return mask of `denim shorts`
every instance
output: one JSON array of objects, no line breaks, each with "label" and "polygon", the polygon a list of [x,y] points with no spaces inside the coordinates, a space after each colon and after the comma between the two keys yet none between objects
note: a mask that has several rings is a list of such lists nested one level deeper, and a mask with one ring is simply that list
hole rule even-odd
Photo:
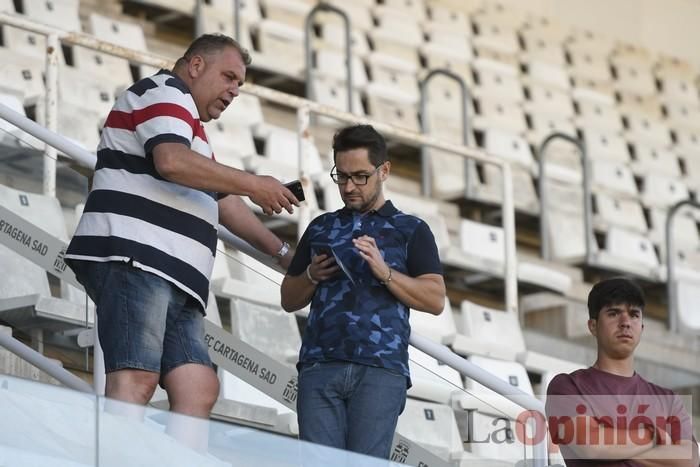
[{"label": "denim shorts", "polygon": [[105,369],[107,373],[123,369],[139,369],[159,373],[163,376],[176,367],[189,363],[201,364],[212,367],[204,337],[204,319],[200,304],[192,297],[165,279],[121,261],[98,262],[73,260],[69,264],[91,299],[95,302],[98,321],[98,334],[104,355]]}]

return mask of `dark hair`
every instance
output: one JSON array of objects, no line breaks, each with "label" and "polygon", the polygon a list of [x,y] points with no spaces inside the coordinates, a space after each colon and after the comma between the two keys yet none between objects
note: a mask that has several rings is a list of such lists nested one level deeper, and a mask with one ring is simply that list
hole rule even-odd
[{"label": "dark hair", "polygon": [[644,293],[637,283],[624,277],[615,277],[617,278],[606,279],[595,284],[589,293],[587,302],[590,319],[598,319],[599,313],[604,307],[614,305],[622,305],[622,304],[644,308],[645,304]]},{"label": "dark hair", "polygon": [[333,157],[335,163],[337,153],[365,147],[368,151],[369,159],[373,166],[377,167],[388,160],[385,138],[370,125],[355,125],[342,128],[336,132],[333,138]]},{"label": "dark hair", "polygon": [[181,67],[186,63],[190,61],[193,56],[198,55],[209,55],[229,47],[236,49],[240,54],[244,64],[247,66],[251,64],[252,60],[248,50],[243,47],[234,39],[226,35],[218,33],[212,34],[204,34],[195,39],[189,46],[183,55],[175,62],[175,68]]}]

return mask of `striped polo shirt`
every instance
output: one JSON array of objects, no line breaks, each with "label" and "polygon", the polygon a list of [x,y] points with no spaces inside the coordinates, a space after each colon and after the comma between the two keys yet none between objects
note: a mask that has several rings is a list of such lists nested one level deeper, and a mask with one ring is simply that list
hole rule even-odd
[{"label": "striped polo shirt", "polygon": [[194,101],[186,84],[170,71],[162,70],[155,75],[138,81],[120,96],[106,119],[99,144],[92,188],[88,196],[82,216],[65,256],[67,260],[110,261],[131,262],[134,266],[162,277],[193,297],[206,309],[210,276],[213,267],[217,238],[218,214],[217,194],[187,187],[165,180],[155,169],[152,151],[160,143],[182,143],[201,156],[214,159]]}]

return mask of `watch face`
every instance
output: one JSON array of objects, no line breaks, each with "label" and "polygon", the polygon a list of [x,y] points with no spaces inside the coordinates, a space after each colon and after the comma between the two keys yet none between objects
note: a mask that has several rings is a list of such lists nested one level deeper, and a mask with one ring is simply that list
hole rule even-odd
[{"label": "watch face", "polygon": [[283,242],[283,243],[279,250],[275,255],[275,257],[280,258],[285,256],[289,251],[289,245],[287,242]]}]

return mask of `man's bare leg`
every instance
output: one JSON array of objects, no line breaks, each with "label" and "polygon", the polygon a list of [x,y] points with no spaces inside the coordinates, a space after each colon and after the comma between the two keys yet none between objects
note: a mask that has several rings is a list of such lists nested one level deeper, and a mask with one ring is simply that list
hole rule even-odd
[{"label": "man's bare leg", "polygon": [[172,370],[165,375],[163,382],[169,399],[171,414],[166,432],[177,440],[190,447],[201,452],[206,452],[208,448],[208,424],[210,412],[218,397],[219,391],[219,382],[216,374],[213,369],[207,366],[198,364],[185,364]]},{"label": "man's bare leg", "polygon": [[158,383],[159,377],[159,373],[136,369],[124,369],[108,373],[106,376],[105,393],[107,400],[105,404],[105,410],[110,413],[125,416],[131,419],[141,421],[145,412],[145,406],[151,399]]}]

